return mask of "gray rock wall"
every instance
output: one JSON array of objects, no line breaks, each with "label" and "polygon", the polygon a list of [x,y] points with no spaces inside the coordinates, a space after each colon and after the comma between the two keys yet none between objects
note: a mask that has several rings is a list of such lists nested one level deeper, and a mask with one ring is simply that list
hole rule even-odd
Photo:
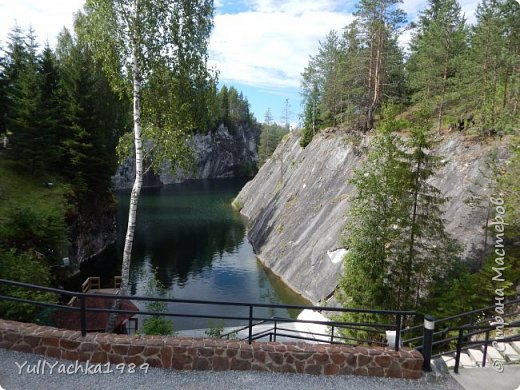
[{"label": "gray rock wall", "polygon": [[[303,150],[299,145],[299,137],[293,133],[282,143],[252,181],[246,184],[234,202],[241,209],[241,213],[249,219],[248,236],[260,260],[297,292],[316,304],[324,301],[332,295],[338,283],[342,265],[337,250],[342,247],[341,237],[354,188],[347,182],[352,176],[354,169],[359,168],[367,149],[363,147],[356,147],[345,142],[344,134],[338,131],[329,130],[321,133]],[[467,140],[457,134],[449,136],[439,147],[438,154],[445,157],[447,164],[432,182],[450,199],[446,207],[447,230],[464,246],[464,257],[467,261],[478,262],[483,248],[486,211],[482,202],[468,202],[474,194],[489,198],[489,179],[485,177],[487,155],[497,145],[503,158],[506,148],[495,140],[486,140],[486,144]],[[283,168],[283,184],[281,178],[281,168]]]},{"label": "gray rock wall", "polygon": [[116,230],[116,205],[113,197],[111,193],[94,195],[89,203],[85,202],[81,205],[78,205],[74,213],[69,213],[68,218],[71,240],[68,254],[70,262],[70,266],[69,270],[72,275],[79,271],[82,263],[87,261],[104,251],[107,247],[115,242],[117,237]]},{"label": "gray rock wall", "polygon": [[[144,179],[144,186],[152,186],[182,182],[188,179],[220,178],[251,175],[256,164],[257,154],[257,142],[259,135],[259,129],[247,126],[240,125],[231,130],[221,124],[216,131],[211,131],[205,134],[195,134],[192,138],[192,142],[196,159],[196,166],[194,172],[180,172],[172,173],[166,163],[159,176],[148,173]],[[135,165],[133,159],[128,159],[123,165],[118,167],[117,171],[112,180],[114,189],[118,190],[131,188],[135,177]]]}]

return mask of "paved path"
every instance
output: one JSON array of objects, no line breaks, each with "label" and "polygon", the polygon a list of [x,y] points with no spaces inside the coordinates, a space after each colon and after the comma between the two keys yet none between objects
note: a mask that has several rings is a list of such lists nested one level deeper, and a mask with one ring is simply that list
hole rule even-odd
[{"label": "paved path", "polygon": [[[445,382],[432,384],[421,380],[417,381],[354,376],[312,376],[304,374],[286,374],[243,371],[212,372],[180,371],[150,368],[146,374],[138,369],[132,374],[126,372],[122,374],[117,371],[109,374],[100,373],[87,375],[79,373],[70,375],[57,373],[33,374],[27,373],[27,366],[36,367],[39,361],[43,364],[44,359],[51,365],[58,362],[55,371],[62,364],[69,365],[75,363],[64,360],[56,360],[35,355],[0,349],[0,388],[7,390],[42,390],[99,389],[130,389],[134,390],[147,389],[159,390],[168,389],[199,390],[203,389],[220,390],[267,390],[271,389],[294,390],[340,389],[347,390],[463,390],[450,376]],[[21,375],[18,367],[27,362]]]}]

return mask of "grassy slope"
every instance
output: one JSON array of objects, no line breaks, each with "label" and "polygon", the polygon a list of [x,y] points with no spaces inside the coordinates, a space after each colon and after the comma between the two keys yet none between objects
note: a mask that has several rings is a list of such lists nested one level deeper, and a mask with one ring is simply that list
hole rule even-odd
[{"label": "grassy slope", "polygon": [[0,153],[0,224],[5,222],[10,209],[18,207],[28,207],[32,209],[37,213],[46,213],[50,212],[57,215],[66,213],[66,203],[64,200],[64,196],[67,190],[67,186],[59,185],[47,186],[45,176],[35,177],[24,172],[15,164],[4,159]]}]

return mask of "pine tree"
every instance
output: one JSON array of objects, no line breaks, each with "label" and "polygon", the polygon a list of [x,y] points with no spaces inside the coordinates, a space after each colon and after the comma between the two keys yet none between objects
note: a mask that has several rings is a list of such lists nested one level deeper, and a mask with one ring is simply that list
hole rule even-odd
[{"label": "pine tree", "polygon": [[359,21],[359,27],[368,48],[366,61],[367,99],[362,107],[366,110],[366,118],[364,128],[365,132],[373,128],[376,111],[383,102],[384,87],[388,82],[389,70],[396,59],[394,53],[397,48],[396,41],[399,30],[406,20],[404,12],[397,5],[403,2],[400,0],[361,0],[357,5],[357,10],[355,14]]},{"label": "pine tree", "polygon": [[471,52],[467,61],[461,84],[464,91],[464,99],[468,101],[478,118],[481,129],[484,133],[490,133],[492,128],[496,131],[512,131],[520,119],[520,111],[518,105],[520,98],[520,83],[518,75],[518,71],[520,64],[520,23],[518,19],[518,9],[510,1],[496,0],[484,0],[476,9],[477,24],[472,29],[471,41]]},{"label": "pine tree", "polygon": [[468,33],[460,7],[456,0],[430,0],[428,8],[422,12],[417,28],[410,45],[411,54],[407,65],[409,72],[410,86],[413,92],[413,99],[415,103],[428,104],[434,109],[437,117],[437,128],[440,133],[446,111],[458,96],[456,81],[459,76],[458,72],[462,66],[462,60],[466,55],[466,41]]}]

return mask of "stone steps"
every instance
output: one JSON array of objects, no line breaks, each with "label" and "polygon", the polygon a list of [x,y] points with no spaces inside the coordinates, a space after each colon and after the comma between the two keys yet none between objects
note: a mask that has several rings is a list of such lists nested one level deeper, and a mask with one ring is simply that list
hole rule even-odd
[{"label": "stone steps", "polygon": [[[503,343],[498,343],[498,349],[489,344],[487,348],[486,359],[486,367],[490,366],[495,361],[499,361],[504,364],[520,362],[520,341],[513,341],[515,342]],[[460,363],[459,367],[469,368],[482,367],[484,355],[484,347],[480,346],[479,348],[470,348],[461,352],[460,359]],[[449,354],[443,355],[441,357],[446,364],[448,368],[454,368],[455,364],[455,356],[454,352]]]},{"label": "stone steps", "polygon": [[[476,366],[481,367],[483,364],[484,355],[482,350],[478,349],[470,349],[472,348],[468,349],[468,355],[472,358],[476,365]],[[491,363],[488,356],[486,356],[486,365],[488,365],[488,363]]]},{"label": "stone steps", "polygon": [[499,348],[501,354],[507,358],[505,359],[512,363],[520,361],[520,353],[516,351],[510,343],[498,343],[498,350]]}]

